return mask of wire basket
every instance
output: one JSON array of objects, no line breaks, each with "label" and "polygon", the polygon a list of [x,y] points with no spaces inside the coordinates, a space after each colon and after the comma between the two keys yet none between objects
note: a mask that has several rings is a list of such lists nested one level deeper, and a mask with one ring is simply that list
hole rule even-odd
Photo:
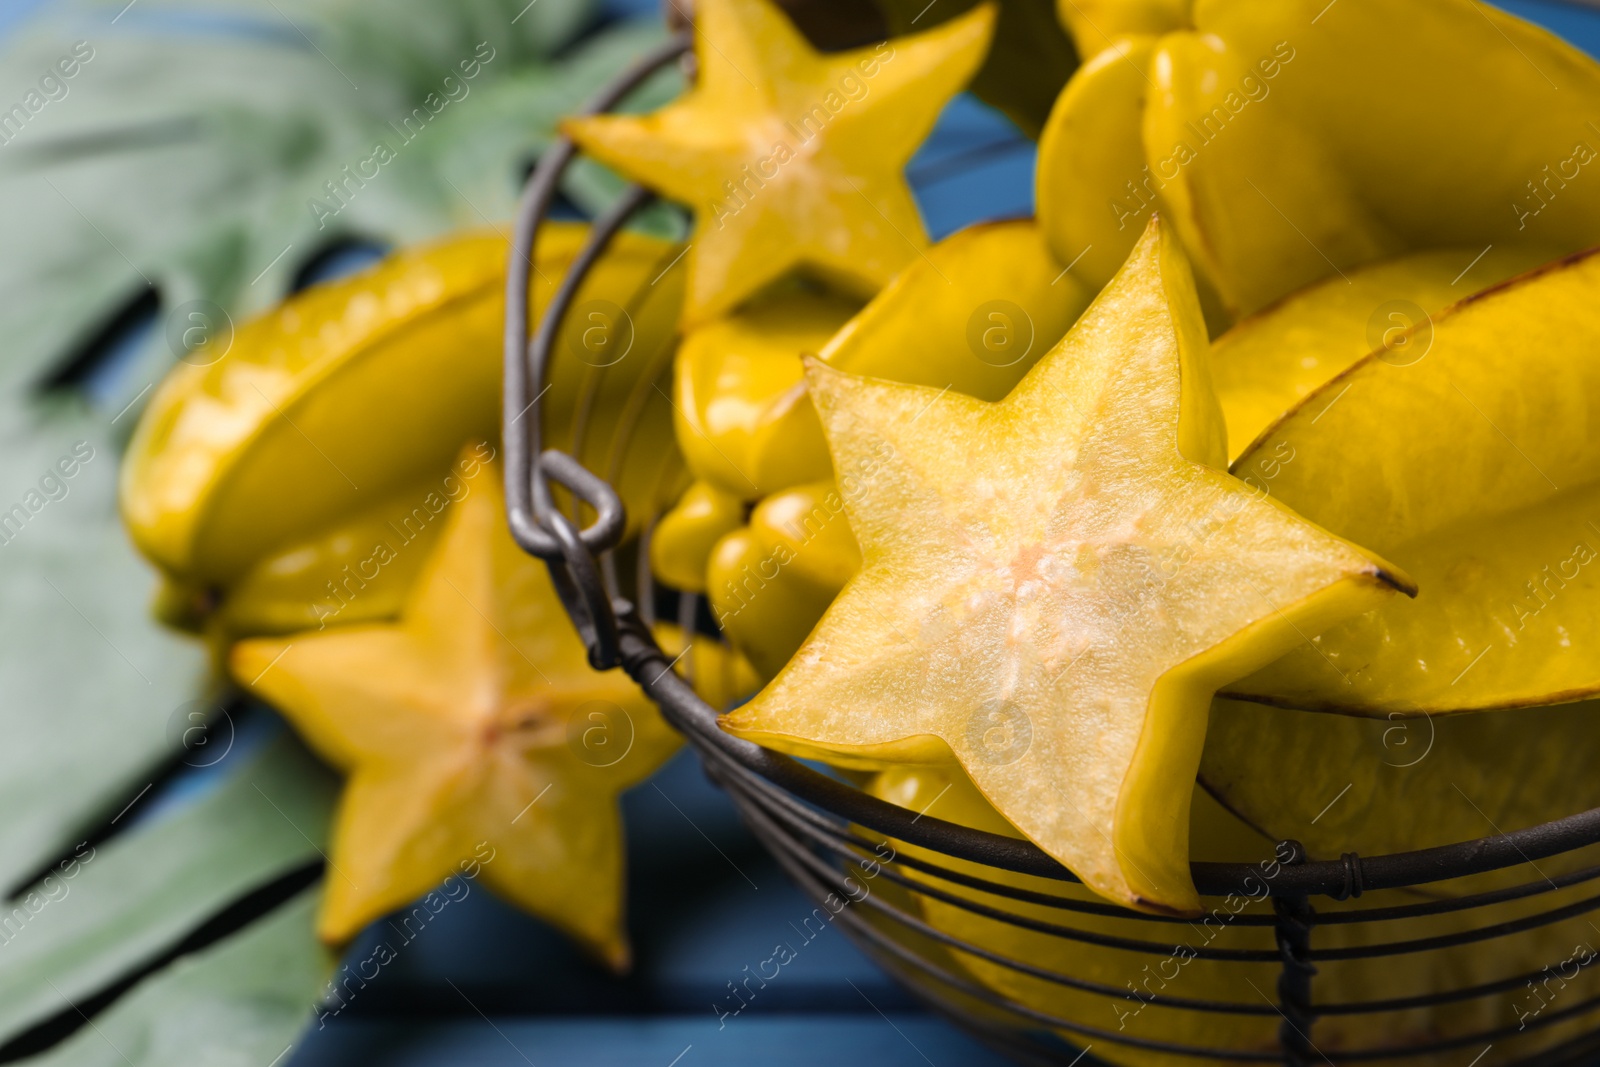
[{"label": "wire basket", "polygon": [[[543,442],[541,400],[559,330],[582,280],[619,230],[653,197],[635,185],[598,221],[531,335],[528,296],[534,244],[575,146],[561,137],[531,173],[516,219],[507,285],[504,412],[508,519],[518,544],[545,563],[596,669],[625,669],[690,743],[780,865],[871,957],[939,1011],[1020,1063],[1075,1064],[1104,1056],[1120,1062],[1347,1063],[1567,1064],[1593,1061],[1600,1049],[1600,984],[1580,989],[1594,950],[1532,959],[1509,948],[1556,942],[1565,930],[1600,944],[1600,928],[1586,918],[1600,903],[1589,889],[1600,868],[1579,850],[1600,842],[1600,808],[1495,837],[1393,855],[1310,860],[1298,842],[1284,841],[1261,863],[1194,862],[1193,879],[1209,911],[1196,921],[1133,913],[1092,897],[1071,873],[1026,841],[973,829],[888,803],[845,781],[722,732],[716,714],[676,672],[650,634],[658,590],[648,565],[648,529],[618,567],[626,514],[616,491],[565,451],[536,448]],[[655,71],[689,55],[690,38],[681,33],[648,54],[599,94],[582,113],[607,112]],[[1252,994],[1214,1000],[1164,975],[1203,960],[1219,986]],[[1124,982],[1074,960],[1121,959]],[[1146,1007],[1172,1021],[1157,1033],[1137,1022]],[[618,573],[637,572],[633,600],[620,594]],[[695,618],[695,598],[678,593],[679,619]],[[553,485],[571,492],[568,512],[557,506]],[[1227,928],[1228,944],[1210,935],[1213,925]]]}]

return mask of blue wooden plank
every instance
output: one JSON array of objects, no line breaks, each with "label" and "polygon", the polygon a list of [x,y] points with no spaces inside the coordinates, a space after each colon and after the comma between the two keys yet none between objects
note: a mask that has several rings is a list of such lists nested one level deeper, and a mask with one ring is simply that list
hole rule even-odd
[{"label": "blue wooden plank", "polygon": [[445,1064],[479,1067],[741,1067],[808,1067],[843,1060],[883,1067],[1001,1067],[1006,1061],[942,1022],[924,1015],[869,1013],[860,1015],[819,1015],[754,1018],[718,1030],[715,1022],[697,1018],[632,1018],[611,1016],[580,1020],[535,1020],[480,1017],[440,1022],[362,1023],[332,1028],[306,1042],[293,1061],[296,1067],[347,1067],[351,1064],[380,1064],[384,1067],[435,1067]]}]

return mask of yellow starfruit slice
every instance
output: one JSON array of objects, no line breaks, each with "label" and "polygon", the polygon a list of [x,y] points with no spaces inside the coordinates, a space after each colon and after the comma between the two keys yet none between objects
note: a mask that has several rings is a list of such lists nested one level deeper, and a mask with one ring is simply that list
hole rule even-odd
[{"label": "yellow starfruit slice", "polygon": [[[1600,110],[1600,65],[1561,39],[1491,6],[1449,1],[1295,0],[1269,6],[1244,0],[1222,0],[1195,6],[1190,27],[1161,35],[1148,57],[1147,80],[1109,71],[1128,94],[1116,109],[1138,108],[1143,116],[1112,144],[1059,140],[1051,151],[1117,159],[1116,166],[1041,164],[1041,171],[1093,179],[1039,187],[1041,215],[1058,255],[1074,256],[1089,242],[1105,257],[1109,239],[1130,247],[1150,210],[1165,210],[1205,282],[1231,317],[1249,314],[1298,289],[1376,259],[1432,248],[1549,245],[1568,253],[1600,241],[1600,186],[1585,173],[1600,154],[1600,134],[1588,124]],[[1110,275],[1083,274],[1091,285]]]},{"label": "yellow starfruit slice", "polygon": [[689,281],[684,321],[697,325],[724,313],[794,268],[803,267],[864,296],[875,292],[927,246],[927,236],[902,170],[948,100],[968,82],[988,50],[995,10],[990,3],[930,30],[871,47],[830,54],[817,53],[771,0],[700,0],[695,11],[696,84],[682,98],[647,116],[610,115],[568,120],[561,128],[595,158],[693,208],[697,223],[687,256]]},{"label": "yellow starfruit slice", "polygon": [[241,642],[230,656],[234,678],[281,709],[314,748],[349,776],[337,810],[318,932],[328,942],[343,943],[373,920],[410,902],[470,862],[494,891],[565,931],[612,967],[625,968],[630,957],[624,931],[622,826],[616,795],[649,775],[677,746],[679,740],[637,688],[621,672],[594,673],[541,562],[526,555],[509,537],[496,470],[455,508],[398,621]]},{"label": "yellow starfruit slice", "polygon": [[1314,633],[1411,585],[1396,569],[1310,524],[1226,474],[1221,415],[1205,374],[1206,340],[1194,289],[1180,250],[1154,222],[1127,264],[1068,334],[1003,401],[991,404],[955,393],[855,377],[813,362],[808,375],[838,471],[860,472],[842,496],[864,563],[795,657],[761,694],[723,720],[739,735],[788,751],[859,762],[959,763],[1006,818],[1103,896],[1147,910],[1192,915],[1199,907],[1188,868],[1189,803],[1212,692]]},{"label": "yellow starfruit slice", "polygon": [[860,306],[855,302],[826,293],[797,288],[769,293],[736,312],[685,333],[675,361],[674,393],[677,439],[692,473],[742,500],[753,500],[788,487],[828,477],[831,468],[821,428],[804,388],[802,354],[816,354]]},{"label": "yellow starfruit slice", "polygon": [[765,681],[774,677],[796,651],[838,593],[859,568],[862,559],[845,514],[844,498],[831,480],[797,487],[768,497],[753,509],[748,524],[725,536],[713,549],[707,570],[707,594],[713,616],[735,647],[745,653]]},{"label": "yellow starfruit slice", "polygon": [[1391,362],[1406,362],[1431,343],[1432,331],[1427,321],[1454,304],[1495,283],[1535,267],[1554,257],[1546,250],[1518,246],[1501,249],[1443,249],[1408,254],[1347,271],[1347,277],[1325,279],[1234,325],[1212,343],[1211,369],[1235,458],[1253,443],[1259,434],[1313,391],[1375,349],[1389,346]]},{"label": "yellow starfruit slice", "polygon": [[650,546],[651,567],[655,577],[670,586],[687,592],[701,593],[705,592],[707,566],[715,545],[721,538],[742,526],[745,518],[743,502],[737,497],[724,492],[708,482],[698,481],[691,485],[673,508],[664,515],[654,529]]},{"label": "yellow starfruit slice", "polygon": [[[305,291],[237,330],[229,349],[177,367],[158,387],[131,441],[122,472],[121,510],[137,546],[165,571],[202,587],[228,587],[266,556],[287,552],[423,481],[442,479],[463,439],[499,441],[506,241],[496,233],[469,233],[394,255],[369,272]],[[645,512],[672,484],[671,467],[680,462],[670,440],[670,406],[655,388],[668,363],[682,291],[680,278],[658,276],[677,253],[673,245],[640,235],[621,234],[582,287],[554,354],[545,443],[569,449],[618,486],[634,512]],[[583,226],[551,223],[540,234],[532,286],[536,313],[542,310],[586,236]]]},{"label": "yellow starfruit slice", "polygon": [[[1407,567],[1425,590],[1414,603],[1379,605],[1370,613],[1323,630],[1314,642],[1226,688],[1229,694],[1301,709],[1378,716],[1526,706],[1578,699],[1600,692],[1600,666],[1589,638],[1600,621],[1600,442],[1590,430],[1600,410],[1600,364],[1585,355],[1600,344],[1600,255],[1584,253],[1491,289],[1411,330],[1408,343],[1377,350],[1309,396],[1243,454],[1235,465],[1280,502]],[[1256,468],[1269,459],[1271,478]]]},{"label": "yellow starfruit slice", "polygon": [[[818,357],[829,365],[859,374],[951,390],[986,400],[1000,400],[1058,339],[1087,305],[1091,294],[1052,258],[1033,219],[976,224],[941,241],[910,266],[827,341]],[[714,614],[727,620],[727,634],[771,678],[794,652],[859,563],[859,553],[842,517],[836,487],[831,480],[798,486],[770,497],[754,510],[748,528],[727,537],[712,558],[708,592]],[[805,412],[804,433],[793,425],[772,447],[797,448],[810,440],[816,413],[801,380],[784,399],[786,413]],[[774,566],[779,556],[799,559],[798,565]],[[843,477],[854,485],[862,471],[845,471]],[[746,612],[760,590],[762,604]],[[824,457],[823,473],[831,473],[832,463]]]}]

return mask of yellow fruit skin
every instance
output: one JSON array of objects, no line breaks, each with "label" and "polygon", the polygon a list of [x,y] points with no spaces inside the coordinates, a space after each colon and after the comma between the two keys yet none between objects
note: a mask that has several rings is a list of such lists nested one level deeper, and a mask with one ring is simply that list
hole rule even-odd
[{"label": "yellow fruit skin", "polygon": [[696,634],[688,654],[680,657],[684,650],[683,630],[675,625],[658,623],[653,630],[656,640],[666,654],[676,660],[675,669],[690,682],[701,699],[715,709],[721,710],[753,693],[760,687],[761,681],[746,658],[728,645],[704,635]]},{"label": "yellow fruit skin", "polygon": [[[1152,34],[1116,38],[1090,55],[1057,99],[1041,137],[1035,181],[1038,222],[1054,254],[1063,265],[1071,263],[1076,276],[1093,281],[1110,279],[1143,232],[1139,218],[1107,210],[1107,194],[1132,181],[1137,188],[1145,162],[1139,128],[1144,112],[1149,63],[1158,41]],[[1063,190],[1094,190],[1095,196],[1063,196]]]},{"label": "yellow fruit skin", "polygon": [[818,354],[823,363],[856,374],[943,389],[990,401],[1002,399],[1077,319],[1094,295],[1053,259],[1039,225],[1030,218],[976,224],[945,238],[905,269],[835,335]]},{"label": "yellow fruit skin", "polygon": [[[181,364],[159,386],[131,441],[122,472],[121,507],[137,547],[177,582],[219,594],[245,583],[237,614],[240,625],[272,633],[307,615],[309,602],[302,581],[318,588],[373,546],[364,543],[386,507],[412,512],[411,492],[439,492],[462,440],[499,443],[502,311],[506,244],[498,234],[470,233],[397,254],[364,274],[310,289],[238,329],[231,349],[206,366]],[[633,519],[662,507],[678,489],[681,460],[672,445],[670,403],[656,390],[668,369],[682,285],[670,275],[649,286],[676,251],[668,243],[624,233],[583,286],[553,355],[544,444],[569,450],[619,487]],[[541,231],[532,290],[536,316],[586,237],[583,226],[555,223]],[[592,346],[598,314],[625,354]],[[362,611],[395,602],[399,589],[365,598]],[[295,567],[314,558],[332,565],[329,575]],[[337,543],[358,554],[352,561],[333,548]]]},{"label": "yellow fruit skin", "polygon": [[1379,717],[1529,706],[1578,699],[1600,692],[1600,673],[1589,636],[1600,626],[1600,519],[1600,441],[1591,430],[1600,416],[1600,362],[1579,356],[1600,346],[1600,255],[1585,253],[1505,283],[1435,317],[1412,346],[1376,351],[1305,399],[1240,457],[1234,469],[1259,471],[1264,459],[1275,476],[1261,483],[1271,495],[1342,536],[1357,539],[1413,573],[1424,592],[1412,605],[1387,605],[1322,631],[1317,640],[1225,688],[1227,694],[1303,709]]},{"label": "yellow fruit skin", "polygon": [[[1142,111],[1141,123],[1109,141],[1116,163],[1097,166],[1101,143],[1059,139],[1050,152],[1092,157],[1079,163],[1041,161],[1041,171],[1068,178],[1041,189],[1040,204],[1054,204],[1051,232],[1057,251],[1078,250],[1124,218],[1141,224],[1154,209],[1166,212],[1200,273],[1230,318],[1253,313],[1292,292],[1370,261],[1418,250],[1552,245],[1569,252],[1600,241],[1600,186],[1585,175],[1600,140],[1586,124],[1600,107],[1600,66],[1559,38],[1495,9],[1445,0],[1344,0],[1324,15],[1325,0],[1220,0],[1195,5],[1192,27],[1163,34],[1149,57],[1149,81],[1101,68],[1126,94],[1107,109]],[[1126,166],[1133,136],[1143,143],[1138,167]],[[1104,282],[1103,265],[1083,277],[1092,286]],[[1095,77],[1090,63],[1074,79]]]},{"label": "yellow fruit skin", "polygon": [[817,353],[860,306],[857,302],[807,289],[788,287],[762,298],[740,311],[687,332],[676,357],[674,391],[677,438],[691,470],[701,479],[742,500],[755,500],[769,493],[828,476],[831,468],[821,428],[804,389],[802,355]]},{"label": "yellow fruit skin", "polygon": [[[1214,703],[1201,769],[1201,781],[1236,814],[1274,839],[1299,839],[1315,859],[1335,859],[1348,850],[1370,857],[1473,840],[1490,833],[1510,833],[1600,806],[1600,782],[1590,770],[1600,759],[1600,703],[1592,701],[1547,707],[1423,718],[1372,719],[1292,710],[1221,698]],[[1553,876],[1594,862],[1586,850],[1538,860],[1540,871]],[[1468,880],[1475,892],[1491,881],[1509,885],[1529,881],[1531,870],[1523,866]],[[1461,891],[1450,883],[1431,883],[1426,891],[1436,894]]]},{"label": "yellow fruit skin", "polygon": [[860,554],[845,515],[842,498],[831,481],[797,487],[765,499],[752,511],[749,524],[722,538],[713,550],[707,572],[707,595],[717,623],[765,679],[773,677],[791,657],[839,591],[860,566]]},{"label": "yellow fruit skin", "polygon": [[666,584],[686,592],[704,593],[706,588],[706,570],[713,549],[719,539],[741,526],[744,520],[744,507],[739,499],[704,481],[697,481],[688,488],[677,504],[660,519],[653,532],[650,547],[651,566],[655,577]]},{"label": "yellow fruit skin", "polygon": [[1061,23],[1071,34],[1079,54],[1087,63],[1100,57],[1102,51],[1113,46],[1119,38],[1130,35],[1159,35],[1178,30],[1190,25],[1195,0],[1056,0],[1056,12]]},{"label": "yellow fruit skin", "polygon": [[[1211,370],[1227,424],[1229,447],[1234,459],[1248,449],[1263,431],[1307,396],[1386,341],[1396,344],[1395,360],[1407,360],[1406,345],[1417,351],[1431,343],[1432,331],[1424,321],[1479,291],[1554,258],[1552,251],[1529,246],[1502,249],[1445,249],[1407,254],[1373,263],[1316,283],[1237,323],[1212,344]],[[1276,466],[1268,456],[1258,458],[1263,466],[1240,474],[1259,486],[1273,477]],[[1406,332],[1413,326],[1424,327],[1415,344]]]},{"label": "yellow fruit skin", "polygon": [[483,440],[467,447],[443,477],[432,478],[405,488],[387,500],[338,521],[330,531],[263,558],[225,592],[216,620],[226,632],[237,637],[321,629],[395,617],[451,511],[473,492],[483,489],[488,463],[496,455],[494,446]]},{"label": "yellow fruit skin", "polygon": [[[1204,899],[1204,916],[1188,924],[1154,925],[1148,921],[1078,912],[999,896],[908,868],[902,873],[958,900],[1089,933],[1175,946],[1170,954],[1124,950],[1037,932],[976,914],[952,902],[913,892],[909,909],[935,929],[1024,964],[1110,987],[1110,996],[1068,988],[950,947],[935,960],[948,966],[951,960],[980,984],[1022,1005],[1126,1038],[1255,1052],[1277,1050],[1279,1016],[1205,1013],[1147,1002],[1156,995],[1257,1006],[1274,992],[1280,964],[1208,960],[1195,955],[1205,949],[1274,951],[1271,927],[1241,926],[1235,917],[1273,914],[1254,886],[1244,895]],[[1319,1004],[1372,1000],[1459,988],[1553,965],[1569,959],[1576,945],[1600,943],[1583,916],[1520,934],[1427,954],[1319,962],[1312,993]],[[1317,1018],[1312,1039],[1336,1063],[1339,1051],[1441,1039],[1517,1023],[1516,1008],[1543,1003],[1522,986],[1496,996],[1399,1012]],[[867,783],[865,791],[914,812],[1007,836],[1019,836],[958,769],[922,767],[886,770]],[[1274,846],[1197,786],[1192,802],[1191,848],[1196,859],[1258,864],[1262,892],[1274,869]],[[1481,916],[1468,912],[1408,920],[1403,934],[1394,923],[1317,925],[1311,935],[1315,949],[1359,947],[1398,939],[1462,933],[1481,924]],[[1078,884],[998,871],[891,840],[894,852],[1009,887],[1093,905],[1098,899]],[[1060,1035],[1079,1047],[1092,1042],[1096,1058],[1126,1067],[1176,1067],[1245,1062],[1148,1051],[1062,1028]],[[1584,1026],[1582,1018],[1498,1040],[1495,1046],[1523,1056],[1570,1038]],[[1584,899],[1588,892],[1582,885],[1512,905],[1496,917],[1509,918]],[[1372,813],[1368,828],[1381,835],[1426,828],[1385,811]],[[1392,891],[1366,894],[1356,904],[1364,908],[1418,903],[1416,894]],[[1459,1065],[1459,1052],[1443,1052],[1408,1061],[1435,1067]],[[1592,982],[1585,990],[1554,983],[1573,1004],[1594,992]],[[951,997],[950,987],[924,977],[922,984],[936,996]],[[1336,912],[1352,906],[1319,899],[1318,913]],[[1010,1017],[1008,1024],[1029,1030],[1039,1024]],[[1519,882],[1539,879],[1525,867]]]}]

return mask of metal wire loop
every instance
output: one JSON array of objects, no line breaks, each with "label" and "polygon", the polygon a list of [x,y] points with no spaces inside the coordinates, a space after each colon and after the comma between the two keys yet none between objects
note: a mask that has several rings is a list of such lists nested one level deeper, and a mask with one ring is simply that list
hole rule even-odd
[{"label": "metal wire loop", "polygon": [[583,543],[575,525],[560,511],[551,511],[548,528],[561,550],[560,558],[546,560],[554,587],[587,650],[589,663],[595,670],[609,670],[619,664],[618,606],[612,603],[593,556]]},{"label": "metal wire loop", "polygon": [[[530,290],[538,229],[555,197],[561,176],[575,155],[575,145],[565,136],[557,138],[540,160],[529,179],[515,216],[507,275],[503,378],[502,440],[505,457],[505,486],[509,525],[516,541],[527,551],[547,561],[565,557],[567,550],[557,539],[551,517],[555,511],[546,477],[565,471],[570,477],[556,479],[577,492],[578,463],[531,462],[542,438],[542,420],[539,402],[546,390],[554,345],[579,286],[618,230],[652,195],[635,185],[591,228],[588,240],[565,275],[530,339]],[[657,70],[681,56],[691,45],[687,33],[661,44],[588,102],[577,114],[586,115],[607,111]],[[587,493],[577,493],[599,512],[596,521],[578,533],[578,541],[594,555],[613,547],[620,532],[621,501],[606,483],[595,478]]]}]

